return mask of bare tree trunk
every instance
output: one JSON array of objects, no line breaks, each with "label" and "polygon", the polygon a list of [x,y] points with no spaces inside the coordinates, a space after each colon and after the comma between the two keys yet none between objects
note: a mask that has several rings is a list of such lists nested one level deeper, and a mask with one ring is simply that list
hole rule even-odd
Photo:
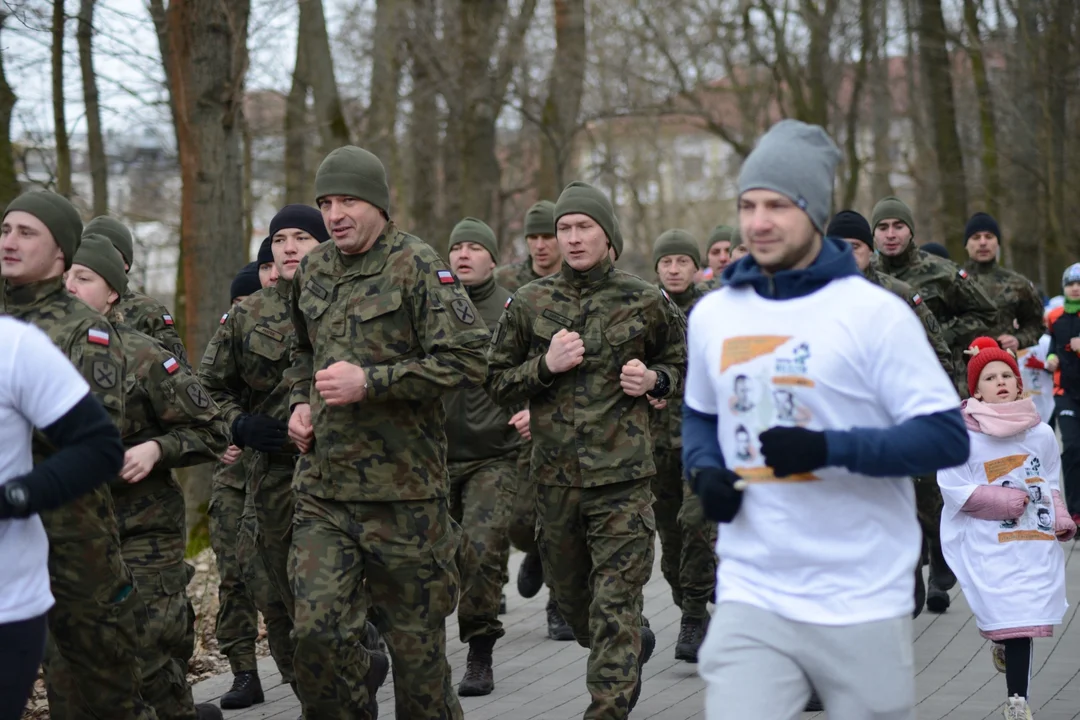
[{"label": "bare tree trunk", "polygon": [[858,191],[862,165],[858,152],[858,129],[862,103],[862,93],[868,72],[868,64],[875,42],[872,0],[860,0],[861,50],[852,83],[851,99],[846,120],[845,146],[848,168],[847,179],[844,190],[842,208],[849,208],[854,206]]},{"label": "bare tree trunk", "polygon": [[[988,77],[981,36],[977,2],[973,0],[964,0],[964,19],[969,38],[968,50],[971,61],[979,109],[979,115],[982,144],[982,164],[985,177],[985,210],[996,217],[1000,215],[1001,201],[1001,182],[998,164],[998,153],[996,123],[992,93]],[[1007,247],[1007,238],[1002,238],[1002,244]]]},{"label": "bare tree trunk", "polygon": [[404,9],[402,0],[378,0],[376,6],[376,18],[370,100],[368,105],[362,142],[364,147],[379,155],[387,163],[394,195],[399,198],[406,194],[402,185],[401,160],[395,134],[398,111],[398,92],[403,66],[403,54],[401,50],[401,37]]},{"label": "bare tree trunk", "polygon": [[244,238],[248,241],[244,248],[245,258],[250,257],[250,242],[254,235],[254,207],[253,146],[253,138],[250,125],[242,108],[239,117],[241,131],[243,174],[243,204]]},{"label": "bare tree trunk", "polygon": [[873,79],[870,85],[871,104],[872,108],[873,154],[874,159],[871,183],[872,203],[895,193],[891,181],[893,162],[890,154],[892,144],[890,134],[893,111],[888,52],[885,47],[888,39],[888,3],[878,3],[878,16],[875,20],[877,31],[877,36],[873,45],[874,56],[871,64]]},{"label": "bare tree trunk", "polygon": [[[409,212],[412,223],[412,232],[433,246],[445,257],[446,240],[438,236],[438,219],[436,215],[437,184],[433,165],[439,149],[439,127],[437,97],[437,79],[428,61],[414,52],[411,63],[412,88],[411,95],[412,110],[409,123],[410,175]],[[434,28],[435,8],[433,0],[413,0],[414,25],[420,36],[419,43],[434,40]]]},{"label": "bare tree trunk", "polygon": [[96,0],[81,0],[78,21],[77,36],[85,109],[86,109],[89,159],[93,193],[93,216],[99,216],[108,214],[108,165],[102,132],[96,75],[94,70],[92,56],[93,13]]},{"label": "bare tree trunk", "polygon": [[537,184],[541,198],[555,199],[570,179],[573,143],[583,94],[587,46],[585,0],[554,0],[555,12],[556,51],[548,83],[548,93],[542,115],[541,165]]},{"label": "bare tree trunk", "polygon": [[1018,59],[1015,68],[1011,68],[1012,92],[1017,107],[1015,116],[1017,120],[1010,129],[1007,148],[1010,165],[1009,177],[1014,179],[1009,185],[1014,218],[1011,226],[1018,228],[1011,240],[1013,269],[1035,280],[1046,288],[1045,235],[1045,215],[1042,211],[1046,193],[1045,178],[1041,173],[1039,134],[1042,126],[1042,109],[1038,90],[1045,78],[1045,70],[1039,61],[1039,52],[1044,42],[1039,30],[1039,16],[1032,0],[1018,0],[1017,7],[1018,26],[1016,44]]},{"label": "bare tree trunk", "polygon": [[[1054,256],[1064,252],[1071,257],[1071,253],[1067,246],[1068,221],[1066,217],[1067,177],[1066,149],[1068,120],[1067,110],[1072,56],[1071,38],[1076,6],[1074,0],[1056,0],[1051,7],[1051,21],[1048,25],[1046,48],[1046,111],[1045,150],[1043,154],[1047,164],[1047,226],[1049,230],[1046,245]],[[1044,265],[1049,260],[1044,252]],[[1046,274],[1047,270],[1040,268],[1041,273]]]},{"label": "bare tree trunk", "polygon": [[308,141],[308,123],[307,100],[309,87],[307,80],[307,35],[298,31],[296,58],[290,91],[286,100],[284,124],[285,134],[284,162],[285,176],[285,204],[307,202],[312,180],[307,169]]},{"label": "bare tree trunk", "polygon": [[941,197],[940,214],[944,223],[944,241],[954,257],[963,257],[963,232],[967,218],[967,193],[962,152],[957,127],[950,58],[946,46],[946,30],[940,0],[919,0],[919,28],[920,56],[927,81],[927,94],[932,120],[934,146],[937,160]]},{"label": "bare tree trunk", "polygon": [[57,183],[56,192],[66,197],[70,197],[72,193],[71,176],[71,155],[65,115],[63,64],[65,21],[64,0],[53,0],[51,63],[52,69],[52,94],[53,116],[55,132],[56,170]]},{"label": "bare tree trunk", "polygon": [[337,86],[324,13],[322,0],[299,0],[300,14],[298,28],[299,35],[308,37],[307,50],[307,83],[311,88],[321,141],[322,154],[326,155],[332,150],[350,143],[350,135]]},{"label": "bare tree trunk", "polygon": [[[0,206],[6,207],[21,191],[16,172],[14,154],[11,141],[10,130],[12,113],[17,99],[7,80],[3,62],[3,52],[4,44],[0,42]],[[8,16],[7,12],[0,12],[0,30],[2,30]]]}]

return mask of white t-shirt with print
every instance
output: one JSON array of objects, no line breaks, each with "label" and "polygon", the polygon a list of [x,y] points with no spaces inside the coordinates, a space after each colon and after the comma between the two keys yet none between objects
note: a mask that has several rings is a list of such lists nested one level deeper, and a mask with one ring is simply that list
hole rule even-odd
[{"label": "white t-shirt with print", "polygon": [[[59,349],[37,328],[9,317],[0,317],[0,402],[0,486],[32,469],[31,439],[34,428],[47,428],[74,407],[89,391],[89,386]],[[44,614],[55,604],[50,589],[48,566],[48,541],[40,518],[36,515],[26,519],[0,521],[0,556],[3,570],[0,574],[0,624],[22,621]]]},{"label": "white t-shirt with print", "polygon": [[1044,334],[1037,345],[1030,348],[1021,349],[1017,357],[1024,389],[1024,395],[1032,399],[1044,423],[1049,421],[1053,413],[1055,405],[1053,391],[1053,374],[1043,369],[1035,369],[1027,367],[1025,363],[1028,357],[1033,357],[1045,364],[1047,359],[1051,339],[1048,334]]},{"label": "white t-shirt with print", "polygon": [[[941,519],[941,542],[945,559],[956,575],[981,631],[1060,624],[1067,608],[1064,554],[1054,533],[1055,512],[1052,491],[1059,490],[1060,459],[1057,438],[1050,427],[1043,423],[1013,437],[1001,438],[970,431],[971,459],[964,465],[937,473],[944,501]],[[977,487],[988,484],[1027,490],[1030,500],[1023,515],[1016,521],[996,521],[977,519],[960,510]]]},{"label": "white t-shirt with print", "polygon": [[747,603],[796,621],[828,625],[848,625],[898,617],[913,611],[914,571],[921,549],[912,481],[907,477],[884,478],[856,475],[843,468],[825,468],[806,477],[776,479],[761,457],[758,436],[778,424],[813,429],[887,428],[914,417],[958,408],[960,400],[929,344],[920,322],[901,299],[857,276],[835,280],[811,295],[782,301],[764,299],[749,288],[723,288],[706,296],[696,306],[689,319],[689,363],[684,402],[695,411],[718,415],[718,439],[727,467],[750,481],[735,521],[720,526],[717,549],[720,560],[717,576],[717,600]]}]

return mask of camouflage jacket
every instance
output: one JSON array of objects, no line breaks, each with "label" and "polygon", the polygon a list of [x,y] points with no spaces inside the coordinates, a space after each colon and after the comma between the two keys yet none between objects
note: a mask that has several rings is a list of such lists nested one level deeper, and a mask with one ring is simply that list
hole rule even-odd
[{"label": "camouflage jacket", "polygon": [[[512,413],[495,404],[482,386],[450,392],[442,397],[446,418],[447,458],[452,461],[465,461],[480,460],[498,457],[517,451],[521,444],[520,434],[508,423]],[[477,286],[466,286],[466,291],[476,307],[487,328],[495,329],[511,293],[496,284],[493,278],[485,282]]]},{"label": "camouflage jacket", "polygon": [[524,285],[541,278],[534,270],[531,257],[526,257],[524,261],[499,267],[495,271],[495,284],[513,294]]},{"label": "camouflage jacket", "polygon": [[[529,284],[515,295],[502,316],[489,349],[489,393],[504,407],[527,401],[530,405],[532,442],[531,474],[538,484],[583,487],[596,487],[655,475],[648,398],[627,396],[620,384],[621,368],[634,358],[670,379],[664,398],[681,395],[686,367],[685,321],[681,312],[659,289],[638,277],[616,270],[607,258],[588,272],[576,272],[564,263],[560,272]],[[563,328],[580,333],[585,345],[585,361],[569,371],[551,377],[542,361],[553,335]]]},{"label": "camouflage jacket", "polygon": [[[100,401],[117,427],[122,429],[124,420],[124,403],[125,354],[122,340],[111,323],[99,313],[66,291],[61,277],[17,287],[5,285],[2,299],[2,312],[33,324],[46,333],[55,344],[82,374],[90,386],[92,394]],[[47,448],[35,442],[35,456],[40,457],[49,453]]]},{"label": "camouflage jacket", "polygon": [[[264,414],[288,422],[290,414],[290,385],[283,375],[291,366],[291,353],[296,345],[291,312],[292,284],[282,281],[273,287],[262,289],[239,302],[223,315],[216,333],[207,346],[198,371],[199,378],[217,404],[221,406],[223,417],[229,428],[241,414]],[[289,441],[282,449],[282,454],[295,454],[298,449]]]},{"label": "camouflage jacket", "polygon": [[[291,385],[291,405],[310,402],[315,440],[312,450],[301,458],[294,484],[298,491],[333,500],[362,502],[427,499],[447,496],[445,416],[440,396],[447,392],[482,385],[487,373],[485,350],[489,332],[462,286],[433,249],[421,240],[397,229],[391,221],[371,249],[361,255],[343,256],[330,240],[305,256],[294,279],[292,310],[296,341],[292,367],[284,374]],[[341,360],[366,369],[367,389],[363,402],[345,406],[327,406],[313,386],[314,373]]]},{"label": "camouflage jacket", "polygon": [[996,261],[981,263],[970,260],[963,267],[982,287],[986,293],[997,304],[997,322],[992,329],[992,337],[1008,334],[1017,337],[1020,349],[1035,346],[1044,332],[1043,316],[1045,308],[1032,282],[1022,275],[999,266]]},{"label": "camouflage jacket", "polygon": [[154,338],[117,322],[116,327],[123,342],[127,367],[125,379],[125,417],[121,432],[125,448],[131,448],[149,441],[156,441],[162,452],[161,458],[150,474],[139,483],[114,487],[114,494],[118,502],[127,497],[147,494],[161,489],[171,480],[170,469],[216,461],[228,446],[230,429],[223,421],[220,410],[194,375]]},{"label": "camouflage jacket", "polygon": [[954,363],[963,363],[963,352],[975,337],[988,334],[996,323],[997,309],[993,302],[969,274],[951,261],[921,252],[912,241],[901,254],[895,257],[879,255],[877,269],[887,275],[903,281],[915,289],[941,326],[943,338],[951,350]]},{"label": "camouflage jacket", "polygon": [[[682,393],[680,392],[668,399],[666,408],[660,410],[650,407],[651,429],[655,451],[672,451],[681,449],[682,445],[681,429]],[[693,285],[682,294],[669,294],[669,296],[686,318],[696,303],[709,292],[715,288],[711,280]]]},{"label": "camouflage jacket", "polygon": [[185,347],[176,330],[173,317],[162,303],[147,295],[129,290],[120,299],[113,309],[113,314],[118,316],[128,327],[153,337],[184,364],[188,365],[189,361]]}]

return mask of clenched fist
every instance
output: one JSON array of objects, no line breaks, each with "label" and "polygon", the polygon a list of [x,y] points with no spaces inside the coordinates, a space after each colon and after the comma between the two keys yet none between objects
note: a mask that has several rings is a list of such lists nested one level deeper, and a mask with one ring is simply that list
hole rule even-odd
[{"label": "clenched fist", "polygon": [[339,361],[322,370],[315,373],[315,388],[328,406],[341,406],[362,401],[366,396],[366,373],[363,368],[344,361]]},{"label": "clenched fist", "polygon": [[512,425],[523,439],[527,441],[531,440],[530,421],[530,410],[527,408],[514,414],[507,423]]},{"label": "clenched fist", "polygon": [[310,451],[314,436],[310,405],[306,403],[299,403],[294,408],[288,424],[288,435],[302,453],[306,453]]},{"label": "clenched fist", "polygon": [[585,350],[583,341],[578,333],[562,329],[553,336],[548,350],[545,356],[546,365],[549,371],[554,374],[563,373],[577,366],[583,361]]},{"label": "clenched fist", "polygon": [[657,380],[656,372],[648,369],[646,365],[639,360],[633,359],[626,363],[621,370],[620,383],[624,393],[632,397],[640,397],[655,387]]}]

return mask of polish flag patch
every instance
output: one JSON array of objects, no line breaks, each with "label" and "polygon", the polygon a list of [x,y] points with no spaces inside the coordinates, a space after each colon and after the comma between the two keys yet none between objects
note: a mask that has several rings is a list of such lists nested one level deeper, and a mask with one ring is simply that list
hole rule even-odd
[{"label": "polish flag patch", "polygon": [[920,295],[919,294],[915,294],[912,299],[913,304],[916,306],[920,305],[922,303],[922,299]]},{"label": "polish flag patch", "polygon": [[960,269],[958,275],[962,278],[966,279],[968,276],[967,272],[963,269]]},{"label": "polish flag patch", "polygon": [[225,312],[222,316],[220,320],[220,324],[224,324],[227,320],[229,316],[229,313]]},{"label": "polish flag patch", "polygon": [[88,332],[88,342],[109,347],[110,341],[110,337],[107,332],[95,329],[90,329]]},{"label": "polish flag patch", "polygon": [[178,361],[174,358],[171,357],[162,364],[164,368],[169,375],[174,374],[179,369],[179,365]]},{"label": "polish flag patch", "polygon": [[504,305],[504,309],[509,307],[513,301],[513,297],[511,296],[512,297],[508,297]]},{"label": "polish flag patch", "polygon": [[171,315],[167,314],[163,314],[162,318],[166,326],[174,326],[174,321]]},{"label": "polish flag patch", "polygon": [[451,271],[447,270],[437,270],[437,276],[441,284],[452,284],[456,282],[455,278]]}]

